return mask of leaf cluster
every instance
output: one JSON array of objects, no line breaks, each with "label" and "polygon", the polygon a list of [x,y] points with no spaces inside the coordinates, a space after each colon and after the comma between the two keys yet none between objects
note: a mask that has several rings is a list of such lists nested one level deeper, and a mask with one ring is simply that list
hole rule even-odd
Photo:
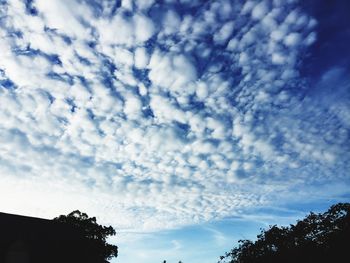
[{"label": "leaf cluster", "polygon": [[266,230],[262,230],[255,242],[248,240],[240,240],[239,245],[221,257],[219,262],[224,263],[262,263],[267,262],[271,263],[284,262],[346,262],[342,260],[345,256],[349,260],[348,252],[350,248],[350,203],[340,203],[330,207],[328,211],[322,214],[311,213],[304,219],[299,221],[294,225],[287,227],[279,227],[275,225]]},{"label": "leaf cluster", "polygon": [[114,257],[117,257],[118,253],[118,247],[107,243],[106,238],[112,236],[116,234],[116,232],[112,226],[103,226],[98,224],[95,217],[90,217],[85,213],[80,212],[79,210],[76,210],[67,215],[61,215],[53,219],[54,221],[66,224],[79,230],[85,238],[89,240],[92,245],[91,249],[93,249],[101,260],[101,262],[109,262],[107,261]]}]

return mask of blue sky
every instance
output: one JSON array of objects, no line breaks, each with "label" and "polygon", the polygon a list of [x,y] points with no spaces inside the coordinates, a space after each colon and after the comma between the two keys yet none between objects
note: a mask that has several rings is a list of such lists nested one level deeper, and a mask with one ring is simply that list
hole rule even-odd
[{"label": "blue sky", "polygon": [[178,262],[205,263],[214,262],[240,238],[254,238],[260,228],[273,224],[290,224],[311,210],[320,211],[337,202],[350,200],[350,76],[350,17],[350,4],[345,0],[326,1],[268,0],[259,1],[141,0],[112,1],[108,0],[0,0],[0,209],[5,212],[50,218],[79,209],[97,217],[101,223],[112,224],[120,235],[111,240],[120,246],[120,255],[115,262]]}]

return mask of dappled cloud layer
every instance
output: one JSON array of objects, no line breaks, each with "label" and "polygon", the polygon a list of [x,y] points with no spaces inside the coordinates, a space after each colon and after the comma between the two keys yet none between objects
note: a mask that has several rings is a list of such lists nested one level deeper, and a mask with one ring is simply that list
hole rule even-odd
[{"label": "dappled cloud layer", "polygon": [[303,11],[296,1],[250,1],[140,0],[130,1],[64,0],[46,0],[24,1],[0,1],[0,189],[2,206],[12,211],[51,217],[74,208],[101,215],[105,221],[116,223],[123,229],[159,229],[241,215],[246,209],[283,203],[286,199],[296,201],[305,197],[299,190],[309,189],[313,194],[308,198],[331,198],[347,191],[345,187],[333,187],[347,179],[349,167],[349,135],[350,123],[348,81],[343,68],[335,67],[324,73],[312,88],[300,71],[300,67],[310,48],[317,40],[317,20]]}]

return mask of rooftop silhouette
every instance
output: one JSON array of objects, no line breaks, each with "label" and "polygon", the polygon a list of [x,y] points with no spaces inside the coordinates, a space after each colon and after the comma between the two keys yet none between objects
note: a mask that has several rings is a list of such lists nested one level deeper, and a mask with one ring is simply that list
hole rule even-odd
[{"label": "rooftop silhouette", "polygon": [[93,248],[93,242],[85,237],[80,230],[66,224],[45,219],[18,215],[4,213],[0,213],[0,262],[9,263],[45,263],[49,262],[54,263],[66,263],[81,262],[94,263],[99,262],[98,257]]}]

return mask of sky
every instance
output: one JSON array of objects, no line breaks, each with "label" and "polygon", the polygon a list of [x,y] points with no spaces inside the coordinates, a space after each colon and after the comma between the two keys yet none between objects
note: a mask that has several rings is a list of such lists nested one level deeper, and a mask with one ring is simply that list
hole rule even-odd
[{"label": "sky", "polygon": [[113,225],[118,234],[111,241],[119,245],[119,257],[113,262],[136,263],[176,262],[199,263],[215,262],[241,238],[254,238],[261,228],[274,224],[289,224],[311,211],[323,211],[333,203],[350,201],[350,16],[350,3],[346,0],[260,0],[118,0],[0,0],[0,210],[4,212],[51,218],[78,209],[98,218],[100,223]]}]

